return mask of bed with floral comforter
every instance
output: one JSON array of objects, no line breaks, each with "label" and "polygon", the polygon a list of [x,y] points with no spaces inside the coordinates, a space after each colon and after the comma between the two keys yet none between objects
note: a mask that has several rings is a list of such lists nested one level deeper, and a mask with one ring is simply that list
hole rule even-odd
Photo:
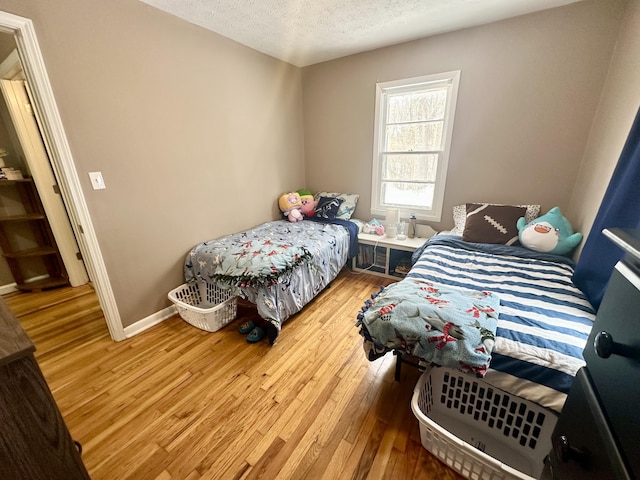
[{"label": "bed with floral comforter", "polygon": [[258,312],[269,324],[267,334],[272,345],[278,336],[283,322],[290,316],[299,311],[331,282],[357,250],[357,225],[350,221],[336,220],[328,222],[306,220],[294,223],[282,220],[265,223],[249,230],[201,243],[193,247],[185,259],[184,272],[186,282],[204,281],[239,290],[239,295],[257,306]]}]

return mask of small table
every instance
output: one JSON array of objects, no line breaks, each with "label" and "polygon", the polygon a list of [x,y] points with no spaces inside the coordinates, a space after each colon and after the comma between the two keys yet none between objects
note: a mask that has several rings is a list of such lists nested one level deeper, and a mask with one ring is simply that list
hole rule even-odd
[{"label": "small table", "polygon": [[408,273],[411,265],[411,256],[413,252],[424,244],[426,240],[437,232],[433,231],[426,236],[405,239],[391,238],[384,235],[380,236],[374,234],[358,233],[359,253],[352,261],[352,270],[356,272],[364,272],[395,279],[402,278]]}]

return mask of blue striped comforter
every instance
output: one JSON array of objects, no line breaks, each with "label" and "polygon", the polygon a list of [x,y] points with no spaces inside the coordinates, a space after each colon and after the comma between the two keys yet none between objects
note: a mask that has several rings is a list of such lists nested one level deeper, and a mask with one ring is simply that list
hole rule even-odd
[{"label": "blue striped comforter", "polygon": [[491,291],[500,297],[500,311],[490,367],[485,377],[485,381],[514,394],[560,412],[576,371],[585,364],[582,353],[595,318],[594,310],[584,295],[572,282],[573,263],[569,258],[539,253],[519,247],[462,242],[459,237],[439,235],[431,239],[413,255],[414,265],[407,277],[466,288]]}]

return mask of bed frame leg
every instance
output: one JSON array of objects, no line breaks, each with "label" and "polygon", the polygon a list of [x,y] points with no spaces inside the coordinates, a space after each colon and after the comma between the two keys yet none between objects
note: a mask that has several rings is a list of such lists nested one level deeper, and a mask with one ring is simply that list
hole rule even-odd
[{"label": "bed frame leg", "polygon": [[394,378],[396,381],[400,381],[401,372],[402,360],[402,353],[401,353],[397,351],[393,351],[394,355],[396,355],[396,359],[395,372]]}]

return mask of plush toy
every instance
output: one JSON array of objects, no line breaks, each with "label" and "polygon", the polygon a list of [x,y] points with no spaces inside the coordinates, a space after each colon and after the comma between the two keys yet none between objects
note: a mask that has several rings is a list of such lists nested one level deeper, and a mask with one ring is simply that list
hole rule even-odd
[{"label": "plush toy", "polygon": [[316,206],[318,202],[314,198],[310,191],[306,190],[299,190],[296,192],[300,195],[302,206],[300,209],[302,213],[305,217],[311,217],[314,215]]},{"label": "plush toy", "polygon": [[554,207],[544,215],[537,218],[527,225],[524,217],[519,218],[517,225],[520,243],[525,247],[535,251],[563,255],[569,255],[582,239],[582,233],[574,233],[569,222],[562,214],[559,207]]},{"label": "plush toy", "polygon": [[297,222],[303,220],[303,216],[301,212],[302,203],[300,195],[296,192],[289,192],[291,193],[286,193],[280,196],[278,203],[280,209],[290,222]]},{"label": "plush toy", "polygon": [[375,218],[363,226],[363,232],[369,234],[375,234],[379,236],[384,235],[385,231],[384,226]]}]

